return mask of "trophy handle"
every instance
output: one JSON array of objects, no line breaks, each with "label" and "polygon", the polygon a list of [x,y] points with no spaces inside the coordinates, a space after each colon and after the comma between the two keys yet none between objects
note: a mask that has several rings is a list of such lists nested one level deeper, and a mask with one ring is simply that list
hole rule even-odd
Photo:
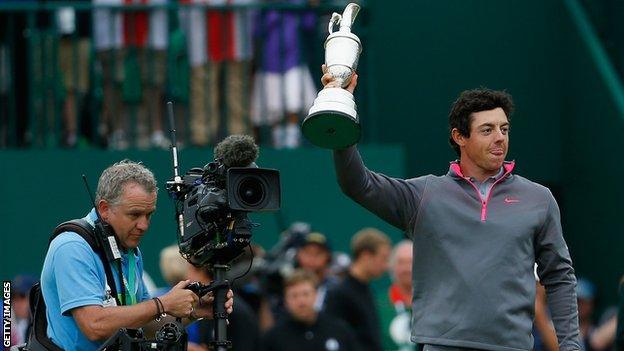
[{"label": "trophy handle", "polygon": [[361,8],[358,4],[354,3],[349,3],[343,12],[341,22],[340,31],[346,31],[350,32],[350,29],[354,22]]},{"label": "trophy handle", "polygon": [[334,26],[340,24],[342,19],[342,16],[339,14],[335,12],[333,13],[328,25],[328,30],[329,34],[332,34],[333,32]]}]

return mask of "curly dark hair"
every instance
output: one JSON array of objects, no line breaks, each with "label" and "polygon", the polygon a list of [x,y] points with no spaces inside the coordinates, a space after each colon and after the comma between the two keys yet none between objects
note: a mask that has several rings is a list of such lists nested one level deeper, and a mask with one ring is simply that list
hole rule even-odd
[{"label": "curly dark hair", "polygon": [[[460,134],[466,137],[470,137],[470,126],[472,119],[472,113],[490,110],[501,107],[510,122],[514,107],[512,97],[507,92],[483,88],[463,91],[453,104],[449,113],[449,133],[456,127]],[[449,142],[451,146],[460,157],[460,149],[453,139],[451,134],[449,138]]]}]

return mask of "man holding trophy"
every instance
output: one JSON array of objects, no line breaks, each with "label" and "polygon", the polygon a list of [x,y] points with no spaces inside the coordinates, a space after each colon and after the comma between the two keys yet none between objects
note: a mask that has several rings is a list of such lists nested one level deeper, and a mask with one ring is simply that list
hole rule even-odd
[{"label": "man holding trophy", "polygon": [[[334,150],[335,167],[339,184],[346,195],[384,220],[405,232],[413,241],[418,252],[413,261],[412,341],[418,344],[420,351],[483,350],[509,351],[530,350],[534,347],[531,332],[534,311],[535,291],[534,266],[537,262],[537,273],[546,289],[549,307],[561,350],[580,350],[575,289],[576,281],[568,249],[563,237],[558,206],[549,189],[513,173],[514,162],[505,161],[509,140],[509,118],[513,110],[512,97],[504,92],[485,89],[464,91],[453,104],[449,116],[450,143],[459,156],[459,161],[451,162],[448,173],[442,176],[428,175],[410,179],[397,179],[367,170],[354,144],[359,140],[360,127],[352,98],[357,82],[355,70],[361,46],[349,30],[358,11],[350,3],[341,17],[342,22],[338,37],[331,33],[326,43],[326,63],[323,67],[322,82],[324,86],[302,127],[304,135],[316,145]],[[337,40],[354,42],[358,45],[333,45]]]}]

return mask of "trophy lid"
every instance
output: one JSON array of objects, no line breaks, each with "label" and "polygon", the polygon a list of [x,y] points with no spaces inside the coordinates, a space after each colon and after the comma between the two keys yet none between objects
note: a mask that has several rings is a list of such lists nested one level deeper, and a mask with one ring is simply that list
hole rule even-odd
[{"label": "trophy lid", "polygon": [[[325,48],[327,48],[327,44],[329,41],[338,37],[345,37],[354,40],[358,45],[358,55],[362,50],[361,40],[356,35],[351,32],[351,28],[361,8],[357,3],[349,3],[344,10],[342,15],[335,12],[333,13],[328,26],[328,30],[330,34],[325,41]],[[334,26],[340,24],[339,30],[334,33]]]},{"label": "trophy lid", "polygon": [[334,26],[340,24],[339,32],[344,33],[351,33],[351,28],[360,10],[360,5],[353,3],[349,3],[346,7],[341,15],[335,12],[333,13],[328,25],[329,34],[334,34],[334,29],[333,31]]}]

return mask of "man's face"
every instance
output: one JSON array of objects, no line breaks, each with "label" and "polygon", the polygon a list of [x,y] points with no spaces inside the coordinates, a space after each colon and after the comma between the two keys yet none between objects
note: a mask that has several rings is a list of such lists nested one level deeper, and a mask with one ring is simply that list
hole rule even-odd
[{"label": "man's face", "polygon": [[317,294],[315,287],[311,282],[304,281],[285,288],[284,295],[285,306],[288,311],[296,320],[307,323],[312,323],[315,321],[317,313],[314,307]]},{"label": "man's face", "polygon": [[394,260],[394,267],[392,267],[392,270],[395,281],[398,285],[411,290],[412,276],[412,254],[413,256],[412,248],[408,245],[403,245],[398,248],[395,255]]},{"label": "man's face", "polygon": [[29,317],[29,303],[28,294],[16,293],[12,298],[11,302],[13,306],[13,311],[16,317],[21,319],[25,319]]},{"label": "man's face", "polygon": [[468,138],[460,135],[456,135],[456,141],[460,146],[462,163],[467,162],[488,173],[498,171],[502,166],[508,150],[509,136],[509,124],[508,119],[502,108],[494,108],[496,109],[477,112],[473,113],[470,128],[470,137]]},{"label": "man's face", "polygon": [[578,307],[578,311],[579,319],[584,321],[586,320],[590,320],[592,316],[594,309],[594,304],[593,299],[578,298],[577,301]]},{"label": "man's face", "polygon": [[382,276],[386,272],[388,268],[388,264],[391,251],[391,247],[388,245],[382,245],[373,253],[369,253],[368,262],[368,267],[369,273],[372,278],[378,278]]},{"label": "man's face", "polygon": [[149,227],[151,215],[155,210],[156,200],[157,194],[154,192],[150,193],[146,192],[144,188],[135,182],[124,183],[121,199],[119,203],[115,204],[110,204],[105,200],[101,200],[98,206],[103,220],[112,226],[120,243],[124,248],[129,249],[136,248],[139,244],[140,240]]},{"label": "man's face", "polygon": [[321,278],[324,274],[330,261],[330,255],[326,248],[320,245],[314,244],[308,244],[301,247],[297,252],[297,260],[301,268],[307,271],[311,272],[315,274]]}]

